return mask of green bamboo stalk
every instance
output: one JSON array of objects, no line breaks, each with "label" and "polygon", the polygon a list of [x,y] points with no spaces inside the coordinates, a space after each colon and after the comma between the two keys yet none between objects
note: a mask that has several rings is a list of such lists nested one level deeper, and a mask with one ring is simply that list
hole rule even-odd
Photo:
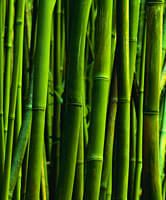
[{"label": "green bamboo stalk", "polygon": [[24,39],[23,54],[23,70],[22,74],[24,78],[23,77],[22,83],[23,87],[22,91],[23,95],[22,93],[23,99],[22,97],[23,104],[27,102],[29,90],[30,80],[30,62],[29,58],[30,56],[28,44],[28,39],[26,26],[25,24],[24,33]]},{"label": "green bamboo stalk", "polygon": [[165,101],[164,103],[165,92],[164,91],[166,90],[163,89],[161,94],[160,97],[160,106],[159,111],[160,109],[159,118],[159,125],[161,131],[162,122],[163,120],[164,106]]},{"label": "green bamboo stalk", "polygon": [[[16,145],[20,131],[22,123],[22,57],[20,57],[20,62],[19,60],[20,66],[19,79],[18,84],[17,95],[16,112],[16,116],[14,130],[14,145]],[[20,171],[17,183],[15,190],[14,197],[15,200],[20,200],[21,190],[21,169]]]},{"label": "green bamboo stalk", "polygon": [[[90,28],[89,35],[87,37],[87,43],[90,45],[87,45],[87,47],[90,51],[92,59],[91,57],[91,61],[92,60],[90,64],[89,65],[89,61],[87,64],[87,68],[86,77],[87,75],[86,92],[87,94],[86,101],[89,108],[89,111],[88,116],[90,119],[91,111],[92,96],[93,80],[93,74],[94,60],[94,56],[95,32],[95,26],[96,14],[96,10],[95,1],[92,1],[92,5],[91,8],[89,24]],[[87,54],[87,60],[88,62],[89,60],[89,55],[87,51],[86,50]]]},{"label": "green bamboo stalk", "polygon": [[129,155],[130,133],[130,82],[129,75],[130,77],[129,70],[129,0],[117,0],[117,25],[118,23],[117,30],[117,64],[118,70],[117,68],[118,78],[118,98],[117,121],[117,133],[116,156],[116,178],[114,188],[115,188],[114,195],[114,199],[123,200],[127,199],[128,184],[129,162]]},{"label": "green bamboo stalk", "polygon": [[[162,56],[162,36],[163,14],[163,2],[158,0],[154,1],[147,1],[147,40],[146,57],[145,80],[144,112],[144,116],[143,123],[144,121],[143,132],[143,191],[143,200],[147,199],[156,200],[162,200],[161,189],[160,179],[159,164],[159,107],[159,95],[160,79]],[[153,43],[149,42],[153,40]]]},{"label": "green bamboo stalk", "polygon": [[3,29],[3,17],[2,13],[3,5],[1,0],[0,5],[0,184],[2,184],[2,179],[4,168],[4,154],[5,150],[4,139],[4,130],[3,111],[3,92],[4,94],[3,88],[4,72],[3,74],[4,68],[4,52]]},{"label": "green bamboo stalk", "polygon": [[111,47],[111,66],[115,65],[114,64],[115,56],[116,44],[117,40],[116,25],[116,0],[114,0],[113,3],[113,9],[112,24],[112,32]]},{"label": "green bamboo stalk", "polygon": [[6,144],[6,140],[8,128],[8,118],[9,110],[10,100],[10,96],[11,78],[12,60],[13,54],[12,56],[13,41],[13,37],[14,13],[14,0],[9,0],[8,20],[8,24],[7,31],[8,35],[7,36],[6,53],[5,70],[5,74],[4,87],[5,85],[4,92],[4,136],[5,142]]},{"label": "green bamboo stalk", "polygon": [[48,179],[47,169],[46,154],[45,149],[44,147],[43,158],[42,163],[41,178],[41,196],[42,200],[49,200],[49,194]]},{"label": "green bamboo stalk", "polygon": [[64,132],[62,135],[62,144],[61,142],[62,152],[61,157],[62,159],[60,165],[61,165],[58,186],[57,194],[56,198],[60,200],[68,200],[72,198],[72,192],[74,181],[74,177],[76,164],[77,154],[77,150],[79,138],[79,133],[83,107],[83,89],[82,87],[84,79],[83,77],[84,73],[84,52],[85,46],[86,32],[91,3],[91,0],[79,0],[81,1],[74,0],[70,0],[70,11],[73,14],[70,16],[69,39],[67,46],[68,47],[67,52],[68,52],[67,57],[68,64],[66,82],[66,103],[64,127]]},{"label": "green bamboo stalk", "polygon": [[162,66],[163,68],[166,53],[166,12],[165,10],[163,17],[163,33],[162,48]]},{"label": "green bamboo stalk", "polygon": [[136,142],[137,140],[136,149],[136,169],[135,174],[134,191],[134,200],[139,200],[140,196],[141,175],[142,173],[142,150],[143,144],[142,146],[143,132],[143,110],[144,92],[144,86],[145,68],[145,63],[146,45],[146,29],[144,26],[143,30],[144,29],[143,43],[141,59],[140,72],[139,88],[139,92],[138,114],[137,131],[137,135]]},{"label": "green bamboo stalk", "polygon": [[130,58],[129,56],[130,70],[130,90],[132,90],[133,81],[135,69],[136,60],[137,50],[137,35],[138,31],[139,17],[140,4],[140,0],[129,0],[129,33],[129,52]]},{"label": "green bamboo stalk", "polygon": [[[22,70],[23,62],[23,58],[22,54],[24,53],[21,53],[20,60],[18,61],[20,66],[19,75],[18,85],[17,94],[16,111],[16,117],[14,129],[14,144],[18,143],[17,142],[21,127],[22,123],[22,74],[23,68]],[[14,195],[15,200],[20,200],[21,190],[21,169],[19,175],[19,176],[15,190],[15,197]],[[18,11],[18,9],[15,10]],[[23,51],[23,46],[22,49]],[[19,7],[19,4],[18,5]],[[17,21],[17,18],[16,19]],[[24,24],[24,21],[23,22]]]},{"label": "green bamboo stalk", "polygon": [[24,158],[22,164],[21,162],[22,166],[22,180],[21,195],[21,199],[24,200],[25,200],[26,194],[27,179],[28,170],[28,166],[29,152],[30,140],[29,138],[28,142]]},{"label": "green bamboo stalk", "polygon": [[163,184],[162,196],[162,200],[165,200],[166,196],[166,179],[164,179]]},{"label": "green bamboo stalk", "polygon": [[72,198],[74,200],[81,200],[83,199],[84,187],[84,145],[83,128],[83,118],[82,116],[82,121],[80,127],[79,140],[77,156],[77,161],[76,165],[75,178],[73,189],[73,193]]},{"label": "green bamboo stalk", "polygon": [[9,199],[8,198],[9,193],[10,175],[11,164],[12,156],[13,136],[14,130],[14,126],[15,114],[17,95],[17,90],[19,78],[19,73],[22,66],[21,65],[20,60],[22,56],[23,48],[23,40],[24,20],[24,15],[25,1],[20,1],[18,0],[16,3],[16,22],[15,33],[14,54],[14,58],[13,73],[11,87],[11,95],[9,111],[9,121],[7,138],[6,147],[5,167],[4,169],[3,182],[1,194],[1,198],[5,200]]},{"label": "green bamboo stalk", "polygon": [[25,11],[25,27],[26,31],[25,34],[27,38],[27,44],[28,48],[30,48],[31,40],[32,24],[32,11],[33,7],[32,9],[33,5],[32,2],[31,2],[28,0],[26,0]]},{"label": "green bamboo stalk", "polygon": [[64,68],[65,60],[65,45],[66,41],[65,30],[65,15],[64,11],[65,13],[64,5],[65,1],[63,0],[62,1],[62,5],[61,8],[62,6],[61,10],[62,9],[61,13],[62,11],[61,16],[61,22],[62,20],[61,25],[61,74],[64,70],[62,69]]},{"label": "green bamboo stalk", "polygon": [[162,92],[166,83],[166,64],[163,68],[162,72],[161,73],[160,87],[160,96]]},{"label": "green bamboo stalk", "polygon": [[160,132],[160,144],[159,148],[160,152],[160,171],[161,183],[163,182],[164,178],[164,173],[165,161],[165,157],[166,141],[166,97],[164,94],[164,107],[161,125]]},{"label": "green bamboo stalk", "polygon": [[130,112],[131,112],[130,117],[131,117],[130,130],[130,156],[129,171],[129,175],[128,192],[128,198],[129,200],[133,200],[134,190],[135,173],[136,167],[136,140],[137,126],[136,109],[134,100],[132,97],[131,101]]},{"label": "green bamboo stalk", "polygon": [[101,200],[106,198],[108,185],[109,185],[110,189],[109,191],[109,195],[111,195],[112,191],[112,171],[113,153],[114,136],[115,128],[115,124],[117,108],[117,103],[118,99],[117,98],[118,94],[117,87],[117,73],[116,69],[114,69],[112,81],[110,91],[109,103],[108,105],[107,118],[106,133],[104,149],[104,157],[103,164],[101,181],[100,192],[100,198]]},{"label": "green bamboo stalk", "polygon": [[[27,187],[26,200],[34,200],[39,199],[40,188],[41,168],[42,158],[43,153],[44,131],[45,114],[47,95],[48,78],[49,68],[50,42],[51,32],[51,23],[53,7],[52,6],[53,1],[51,0],[47,1],[43,0],[39,0],[38,20],[37,29],[37,36],[36,47],[35,58],[34,79],[33,98],[33,102],[32,107],[33,105],[32,129],[30,142],[29,161],[28,166]],[[42,76],[45,79],[41,79]]]},{"label": "green bamboo stalk", "polygon": [[140,78],[140,74],[142,59],[141,60],[142,56],[142,51],[144,50],[142,50],[144,43],[143,45],[144,41],[144,32],[145,28],[144,30],[145,18],[145,6],[146,0],[140,0],[140,5],[139,20],[138,34],[137,43],[137,49],[136,64],[136,70],[137,80],[139,84]]},{"label": "green bamboo stalk", "polygon": [[45,128],[46,133],[45,140],[46,152],[46,156],[48,161],[51,161],[52,142],[52,138],[53,122],[53,117],[54,101],[53,94],[54,96],[53,81],[53,77],[51,72],[49,72],[48,85],[47,99],[46,114],[46,124]]},{"label": "green bamboo stalk", "polygon": [[98,0],[98,12],[96,20],[95,35],[95,59],[93,75],[92,105],[91,120],[90,124],[89,135],[88,151],[87,156],[87,171],[85,187],[85,194],[84,198],[87,200],[95,200],[99,198],[100,188],[100,182],[101,178],[103,157],[104,145],[105,130],[106,122],[106,116],[108,100],[110,82],[112,73],[111,60],[111,42],[112,22],[112,15],[113,1],[107,0],[102,1]]},{"label": "green bamboo stalk", "polygon": [[18,136],[17,144],[13,153],[13,158],[11,167],[10,184],[9,195],[9,199],[12,199],[13,193],[18,177],[20,169],[22,165],[22,164],[26,149],[28,153],[28,143],[31,130],[32,114],[32,94],[33,82],[33,78],[32,80],[33,74],[31,77],[31,82],[29,90],[29,97],[24,109],[24,115],[22,125],[20,131],[19,138]]},{"label": "green bamboo stalk", "polygon": [[[51,184],[51,198],[54,199],[55,197],[55,193],[58,181],[59,174],[60,156],[60,139],[61,131],[60,127],[61,113],[61,103],[58,98],[56,94],[55,96],[54,101],[54,116],[53,120],[54,124],[53,129],[53,143],[54,143],[52,151],[52,164],[51,162],[52,167],[52,171],[51,173],[53,177],[50,179],[52,179]],[[61,66],[61,8],[62,4],[61,0],[57,0],[54,16],[54,39],[55,43],[54,48],[55,52],[54,69],[54,89],[56,93],[60,96],[61,96],[62,92],[62,85]]]}]

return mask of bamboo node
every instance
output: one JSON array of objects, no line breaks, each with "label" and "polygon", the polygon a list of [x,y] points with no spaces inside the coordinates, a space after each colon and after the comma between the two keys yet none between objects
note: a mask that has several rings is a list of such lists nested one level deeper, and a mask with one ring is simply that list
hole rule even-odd
[{"label": "bamboo node", "polygon": [[144,115],[159,115],[159,111],[144,111]]},{"label": "bamboo node", "polygon": [[144,92],[144,90],[139,90],[139,94],[145,93]]},{"label": "bamboo node", "polygon": [[43,111],[44,112],[46,108],[41,106],[35,106],[37,107],[32,107],[32,110],[35,111]]},{"label": "bamboo node", "polygon": [[21,19],[17,19],[16,22],[17,25],[19,25],[23,24],[23,20]]},{"label": "bamboo node", "polygon": [[93,78],[94,82],[96,80],[101,80],[110,81],[110,77],[109,77],[105,75],[97,75]]},{"label": "bamboo node", "polygon": [[8,44],[7,42],[5,46],[8,48],[12,48],[12,42],[8,42]]},{"label": "bamboo node", "polygon": [[133,43],[137,43],[137,38],[129,38],[129,42]]},{"label": "bamboo node", "polygon": [[80,165],[84,164],[84,161],[82,160],[77,160],[77,163],[75,164]]},{"label": "bamboo node", "polygon": [[21,89],[22,87],[22,85],[20,84],[18,84],[18,89]]},{"label": "bamboo node", "polygon": [[103,163],[103,156],[93,155],[95,156],[87,156],[87,160],[86,158],[87,162],[94,161],[102,161]]},{"label": "bamboo node", "polygon": [[149,6],[156,6],[156,5],[160,6],[165,4],[165,2],[159,1],[150,1],[146,3],[148,7]]},{"label": "bamboo node", "polygon": [[111,103],[117,103],[118,102],[118,98],[117,97],[113,97],[112,99],[111,97]]},{"label": "bamboo node", "polygon": [[25,106],[25,110],[32,110],[32,104],[29,104]]},{"label": "bamboo node", "polygon": [[10,120],[15,120],[15,114],[11,115],[7,118]]},{"label": "bamboo node", "polygon": [[128,98],[119,98],[118,101],[118,103],[130,103],[130,99]]},{"label": "bamboo node", "polygon": [[77,107],[83,107],[83,105],[81,103],[77,102],[67,102],[66,105],[69,105]]}]

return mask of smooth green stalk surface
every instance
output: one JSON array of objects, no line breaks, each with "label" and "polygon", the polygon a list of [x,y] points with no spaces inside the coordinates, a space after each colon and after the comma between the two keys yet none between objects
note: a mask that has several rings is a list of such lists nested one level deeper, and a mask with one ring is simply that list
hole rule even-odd
[{"label": "smooth green stalk surface", "polygon": [[100,185],[102,170],[103,158],[104,144],[106,121],[107,105],[108,103],[109,89],[112,72],[111,61],[111,43],[112,21],[112,17],[113,1],[107,0],[97,0],[98,8],[96,20],[95,35],[95,60],[93,72],[93,78],[92,101],[92,106],[91,119],[89,133],[89,138],[87,158],[87,170],[85,186],[85,190],[84,199],[89,200],[95,200],[99,198],[100,189]]},{"label": "smooth green stalk surface", "polygon": [[35,200],[39,199],[40,185],[41,169],[43,154],[44,135],[45,115],[47,96],[48,79],[49,67],[50,45],[51,30],[52,8],[52,0],[44,1],[46,0],[39,0],[37,32],[36,49],[35,55],[34,72],[33,94],[32,111],[32,127],[30,143],[29,160],[28,164],[27,187],[26,200]]},{"label": "smooth green stalk surface", "polygon": [[143,200],[151,199],[152,200],[162,200],[161,189],[159,167],[159,100],[160,78],[162,55],[162,35],[163,13],[163,2],[155,0],[157,1],[148,1],[147,4],[147,46],[146,50],[145,85],[144,101],[143,136]]},{"label": "smooth green stalk surface", "polygon": [[114,189],[115,187],[114,196],[114,200],[127,200],[128,182],[129,167],[130,133],[130,95],[129,62],[129,0],[118,0],[117,3],[117,62],[118,84],[118,97],[117,120],[117,133],[116,156],[116,175]]},{"label": "smooth green stalk surface", "polygon": [[76,164],[77,152],[78,143],[79,139],[80,125],[82,117],[83,103],[83,92],[82,88],[84,77],[83,79],[84,69],[84,54],[85,46],[86,32],[91,3],[91,0],[79,0],[81,1],[74,0],[70,0],[70,12],[73,14],[70,16],[69,39],[69,45],[67,45],[68,49],[67,60],[68,65],[66,79],[66,104],[65,111],[64,132],[62,135],[62,140],[61,147],[62,147],[60,175],[59,178],[58,189],[56,198],[59,200],[68,200],[72,198],[72,193],[74,181],[74,177]]}]

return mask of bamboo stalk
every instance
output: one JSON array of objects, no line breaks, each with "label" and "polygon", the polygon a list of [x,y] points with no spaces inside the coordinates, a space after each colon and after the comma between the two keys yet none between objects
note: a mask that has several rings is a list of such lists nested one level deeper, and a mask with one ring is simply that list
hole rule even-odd
[{"label": "bamboo stalk", "polygon": [[144,30],[145,24],[145,6],[146,0],[140,0],[140,5],[139,20],[138,34],[137,43],[137,49],[136,64],[136,70],[137,80],[139,83],[140,79],[140,75],[142,57],[142,51],[144,50],[142,50],[144,43],[144,32],[145,28]]},{"label": "bamboo stalk", "polygon": [[135,173],[136,167],[136,140],[137,126],[136,109],[134,100],[132,97],[131,101],[130,110],[131,114],[130,115],[131,119],[130,128],[130,157],[129,170],[129,174],[128,191],[128,199],[133,200],[134,190]]},{"label": "bamboo stalk", "polygon": [[13,138],[14,128],[15,112],[16,106],[17,94],[17,90],[19,78],[19,73],[21,69],[21,65],[20,60],[22,56],[23,48],[23,35],[24,25],[24,15],[25,1],[19,1],[19,0],[15,3],[17,3],[16,10],[17,10],[16,15],[15,40],[14,47],[15,48],[14,59],[13,72],[11,90],[11,95],[9,111],[9,121],[7,139],[6,146],[6,150],[5,165],[3,179],[3,184],[1,194],[1,198],[5,200],[9,199],[8,198],[9,193],[10,175],[10,174],[12,155]]},{"label": "bamboo stalk", "polygon": [[161,183],[163,182],[164,176],[165,159],[165,155],[166,143],[166,97],[164,94],[164,100],[163,98],[164,104],[162,119],[160,130],[160,147],[159,145],[160,149],[159,149],[160,151],[160,171]]},{"label": "bamboo stalk", "polygon": [[75,179],[73,188],[73,192],[72,199],[75,200],[81,200],[83,199],[84,189],[84,145],[83,128],[83,117],[82,119],[82,123],[81,121],[80,129],[79,142],[78,146],[77,159],[75,175]]},{"label": "bamboo stalk", "polygon": [[6,142],[8,127],[8,118],[9,110],[10,100],[10,96],[11,78],[12,60],[13,54],[12,56],[13,40],[13,32],[14,26],[13,28],[14,22],[14,0],[10,0],[9,2],[8,19],[8,25],[7,29],[8,29],[7,33],[8,33],[7,37],[6,52],[5,68],[5,72],[4,87],[5,85],[4,94],[4,134],[5,144]]},{"label": "bamboo stalk", "polygon": [[129,155],[130,133],[130,82],[129,75],[130,77],[129,70],[129,0],[117,0],[117,25],[118,23],[117,30],[117,57],[118,89],[118,98],[117,121],[117,133],[116,156],[116,179],[114,187],[115,188],[114,195],[114,199],[123,200],[127,199],[128,182],[129,164]]},{"label": "bamboo stalk", "polygon": [[72,193],[74,181],[75,168],[76,166],[77,150],[79,138],[80,123],[81,123],[83,104],[83,91],[82,91],[84,68],[84,52],[85,46],[86,32],[91,3],[91,1],[87,0],[79,0],[81,1],[74,0],[70,0],[70,11],[73,14],[70,16],[69,39],[67,47],[68,47],[67,52],[68,50],[67,58],[68,64],[66,82],[66,103],[64,127],[64,133],[62,134],[61,147],[63,147],[61,153],[61,157],[62,159],[60,165],[61,165],[58,185],[58,189],[57,193],[56,198],[60,200],[66,199],[67,200],[72,198]]},{"label": "bamboo stalk", "polygon": [[115,124],[117,108],[117,104],[118,100],[117,98],[118,94],[117,87],[117,72],[115,68],[114,70],[113,77],[110,90],[109,102],[108,107],[107,116],[106,135],[105,139],[104,152],[104,157],[103,164],[101,181],[100,192],[100,198],[101,200],[106,198],[106,196],[108,191],[107,189],[109,184],[110,189],[109,192],[110,197],[111,196],[112,190],[112,171],[113,153],[114,136],[115,128]]},{"label": "bamboo stalk", "polygon": [[48,180],[47,167],[46,158],[46,154],[45,149],[44,147],[43,158],[42,163],[41,178],[41,196],[42,200],[49,200],[49,193]]},{"label": "bamboo stalk", "polygon": [[2,184],[2,179],[4,168],[4,155],[5,151],[4,138],[4,122],[3,115],[4,117],[3,108],[3,95],[4,91],[3,90],[3,84],[4,78],[3,74],[4,68],[4,52],[3,29],[3,17],[2,13],[3,6],[1,1],[0,4],[0,184]]},{"label": "bamboo stalk", "polygon": [[138,114],[137,131],[137,135],[136,142],[137,140],[136,149],[136,168],[135,175],[134,192],[134,197],[132,197],[136,200],[139,200],[140,196],[141,175],[142,173],[142,152],[143,144],[142,146],[143,138],[143,110],[144,92],[144,86],[145,68],[145,62],[146,44],[146,27],[144,27],[143,45],[142,50],[141,60],[140,71],[140,77],[139,84],[140,82],[139,89],[139,93]]},{"label": "bamboo stalk", "polygon": [[113,1],[107,0],[102,1],[97,1],[98,5],[98,12],[96,20],[95,35],[95,59],[93,75],[92,103],[91,122],[90,120],[89,138],[87,158],[87,171],[85,187],[85,192],[84,199],[89,200],[95,200],[99,198],[100,188],[100,184],[102,169],[103,158],[104,144],[105,133],[106,119],[107,108],[110,82],[112,74],[111,57],[111,41],[112,19],[112,15]]},{"label": "bamboo stalk", "polygon": [[54,100],[53,93],[54,95],[53,84],[53,77],[51,72],[49,72],[48,85],[47,99],[46,116],[46,124],[45,129],[46,133],[44,134],[46,134],[45,138],[46,152],[46,156],[48,161],[51,161],[51,153],[53,144],[52,143],[52,138],[53,122],[53,116]]},{"label": "bamboo stalk", "polygon": [[135,69],[136,60],[137,50],[137,35],[138,31],[139,17],[140,4],[140,0],[134,0],[136,1],[130,0],[129,1],[129,33],[129,52],[130,58],[129,56],[130,66],[130,88],[132,91],[132,86],[133,80]]},{"label": "bamboo stalk", "polygon": [[[144,109],[143,144],[143,200],[146,199],[157,200],[155,199],[161,200],[162,196],[161,195],[161,188],[159,170],[159,134],[158,136],[159,130],[159,85],[161,68],[162,54],[162,41],[163,7],[163,2],[155,0],[157,1],[148,1],[147,8],[147,40],[146,57],[145,80],[145,88],[144,105]],[[153,40],[153,44],[149,42]],[[149,84],[153,82],[153,85]],[[156,91],[154,95],[154,90]],[[148,188],[146,187],[148,183]]]},{"label": "bamboo stalk", "polygon": [[116,46],[117,38],[116,23],[116,2],[117,4],[116,0],[114,0],[113,3],[113,12],[112,16],[113,14],[112,19],[112,32],[111,47],[111,66],[115,65],[114,64],[115,58]]},{"label": "bamboo stalk", "polygon": [[[52,151],[52,175],[54,175],[51,182],[52,187],[51,196],[52,199],[55,198],[55,191],[57,187],[58,179],[59,175],[60,155],[60,140],[61,130],[60,126],[61,114],[61,103],[57,97],[58,96],[55,96],[54,101],[54,116],[53,120],[54,124],[53,129],[53,143],[54,143]],[[55,44],[54,46],[55,52],[54,58],[55,56],[54,67],[54,89],[59,96],[61,96],[62,92],[62,85],[61,66],[61,10],[62,4],[61,0],[57,0],[56,7],[54,15],[54,36]]]},{"label": "bamboo stalk", "polygon": [[162,66],[163,68],[166,53],[166,9],[163,16],[163,33],[162,48]]},{"label": "bamboo stalk", "polygon": [[28,143],[31,130],[32,114],[32,96],[33,80],[31,76],[31,82],[29,92],[29,97],[27,102],[25,106],[24,115],[24,116],[20,132],[17,142],[17,144],[13,153],[13,158],[11,167],[10,184],[9,199],[11,199],[13,195],[13,193],[17,180],[20,169],[22,164],[26,149],[28,147]]},{"label": "bamboo stalk", "polygon": [[[52,1],[50,0],[49,1],[39,0],[38,20],[37,33],[36,49],[35,56],[34,81],[33,96],[33,100],[32,107],[33,105],[32,129],[30,143],[29,161],[28,166],[27,187],[26,200],[35,200],[39,198],[40,187],[41,167],[43,151],[44,133],[44,128],[45,114],[47,95],[48,78],[49,68],[50,43],[51,31],[52,7]],[[44,77],[44,80],[40,78],[40,77]]]}]

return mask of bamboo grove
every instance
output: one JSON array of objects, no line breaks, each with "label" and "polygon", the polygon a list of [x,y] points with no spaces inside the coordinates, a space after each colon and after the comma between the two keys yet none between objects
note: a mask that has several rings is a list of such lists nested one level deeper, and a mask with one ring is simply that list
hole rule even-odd
[{"label": "bamboo grove", "polygon": [[165,0],[0,0],[0,200],[153,200],[166,200],[166,195],[166,4]]}]

